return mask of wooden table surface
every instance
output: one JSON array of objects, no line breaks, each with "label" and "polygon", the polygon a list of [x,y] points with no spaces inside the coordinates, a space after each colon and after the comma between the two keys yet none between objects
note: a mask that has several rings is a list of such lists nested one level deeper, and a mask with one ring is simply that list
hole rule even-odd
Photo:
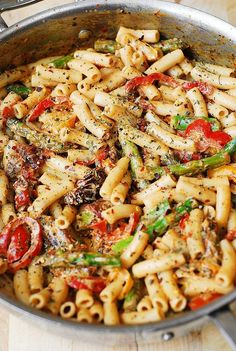
[{"label": "wooden table surface", "polygon": [[[73,341],[65,338],[61,335],[56,336],[41,330],[37,327],[21,318],[16,317],[9,313],[0,306],[0,351],[89,351],[106,351],[110,350],[117,351],[134,351],[138,350],[147,351],[227,351],[231,349],[217,328],[212,323],[205,326],[197,333],[192,333],[187,336],[164,343],[150,344],[144,347],[132,346],[117,346],[112,348],[101,345],[86,344],[79,341]],[[204,11],[215,15],[235,25],[236,25],[236,0],[172,0],[172,2],[180,3],[186,5],[204,10]],[[54,6],[72,2],[72,0],[45,0],[37,4],[31,5],[30,9],[22,9],[4,13],[3,16],[8,25],[12,24],[26,17],[29,13],[32,15],[40,11]]]}]

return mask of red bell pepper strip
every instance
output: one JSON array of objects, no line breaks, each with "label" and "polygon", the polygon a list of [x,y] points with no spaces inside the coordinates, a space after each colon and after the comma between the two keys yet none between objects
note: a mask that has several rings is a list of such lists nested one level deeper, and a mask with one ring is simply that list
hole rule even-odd
[{"label": "red bell pepper strip", "polygon": [[185,136],[193,138],[193,140],[195,140],[197,145],[197,149],[200,151],[204,151],[209,147],[214,147],[217,145],[222,147],[226,145],[231,139],[231,137],[226,133],[222,131],[212,131],[210,123],[202,119],[198,119],[194,121],[187,127],[187,128],[185,132]]},{"label": "red bell pepper strip", "polygon": [[222,296],[222,294],[216,293],[204,293],[206,294],[202,294],[191,299],[189,303],[188,304],[189,308],[193,311],[198,309],[215,300]]},{"label": "red bell pepper strip", "polygon": [[234,241],[232,240],[236,239],[236,228],[235,230],[231,230],[226,234],[225,239],[229,240],[230,241]]},{"label": "red bell pepper strip", "polygon": [[213,93],[214,89],[214,87],[207,83],[198,81],[193,81],[195,82],[186,82],[182,84],[182,88],[186,90],[190,90],[196,87],[197,88],[199,89],[202,94],[207,95],[211,95]]},{"label": "red bell pepper strip", "polygon": [[9,269],[14,272],[29,265],[34,257],[38,255],[41,249],[42,245],[42,230],[41,226],[38,221],[30,217],[24,217],[20,218],[17,218],[8,223],[3,230],[0,235],[0,254],[7,256],[8,254],[8,249],[11,242],[11,239],[14,234],[16,230],[20,226],[26,225],[30,230],[30,246],[26,253],[24,253],[20,259],[16,259],[14,262],[10,262]]},{"label": "red bell pepper strip", "polygon": [[100,293],[106,286],[104,279],[97,277],[96,277],[91,276],[87,277],[79,279],[76,277],[71,277],[71,278],[67,283],[69,286],[73,288],[78,290],[83,289],[89,290],[93,292],[94,293]]},{"label": "red bell pepper strip", "polygon": [[18,209],[23,206],[30,204],[31,200],[30,202],[30,194],[28,189],[25,189],[15,196],[15,205],[16,209]]},{"label": "red bell pepper strip", "polygon": [[54,101],[50,98],[45,98],[47,99],[42,100],[33,110],[28,119],[29,122],[33,122],[34,121],[47,109],[55,105]]},{"label": "red bell pepper strip", "polygon": [[67,283],[69,286],[73,288],[78,290],[83,289],[89,290],[88,286],[82,282],[77,278],[75,277],[71,277],[71,278]]},{"label": "red bell pepper strip", "polygon": [[25,227],[21,225],[15,230],[11,238],[10,244],[7,251],[7,259],[8,263],[12,263],[18,260],[28,251],[29,247],[29,241],[30,237],[29,233]]},{"label": "red bell pepper strip", "polygon": [[186,90],[190,90],[196,87],[204,94],[206,95],[210,95],[214,92],[214,87],[204,82],[197,81],[191,82],[183,82],[185,83],[180,82],[169,76],[162,73],[154,73],[147,76],[144,76],[136,77],[127,82],[125,86],[127,92],[129,92],[133,90],[139,86],[143,86],[152,84],[155,80],[157,80],[171,87],[175,88],[179,86]]},{"label": "red bell pepper strip", "polygon": [[51,107],[55,105],[61,104],[69,101],[67,96],[58,96],[57,97],[49,98],[47,98],[39,102],[39,103],[33,110],[28,119],[29,122],[33,122],[34,121],[46,110]]},{"label": "red bell pepper strip", "polygon": [[170,86],[174,88],[180,85],[181,84],[174,79],[173,78],[162,73],[154,73],[147,76],[144,76],[136,77],[127,82],[125,86],[126,91],[129,92],[133,90],[139,86],[147,85],[151,85],[155,80],[157,80]]}]

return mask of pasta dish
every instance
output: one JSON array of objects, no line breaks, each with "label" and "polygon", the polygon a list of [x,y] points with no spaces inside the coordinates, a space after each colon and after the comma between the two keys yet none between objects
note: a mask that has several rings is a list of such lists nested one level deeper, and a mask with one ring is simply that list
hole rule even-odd
[{"label": "pasta dish", "polygon": [[35,62],[10,69],[0,74],[0,114],[1,118],[0,145],[1,158],[0,179],[0,286],[24,304],[77,322],[102,323],[107,325],[148,323],[161,320],[173,314],[188,310],[195,310],[233,290],[236,276],[236,100],[236,81],[234,69],[190,59],[185,55],[186,44],[177,38],[161,39],[158,30],[136,30],[120,27],[115,40],[97,39],[93,48],[80,49],[66,56],[47,57]]}]

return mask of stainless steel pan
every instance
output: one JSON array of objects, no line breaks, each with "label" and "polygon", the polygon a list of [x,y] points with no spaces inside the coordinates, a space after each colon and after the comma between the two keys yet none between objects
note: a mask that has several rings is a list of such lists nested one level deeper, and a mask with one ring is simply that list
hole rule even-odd
[{"label": "stainless steel pan", "polygon": [[[196,10],[176,4],[154,0],[145,1],[141,0],[118,1],[114,0],[105,1],[82,0],[74,4],[58,7],[33,16],[7,29],[3,20],[0,21],[0,70],[10,65],[17,65],[35,60],[48,55],[57,55],[68,51],[79,45],[89,45],[102,31],[107,37],[112,38],[120,25],[137,28],[160,28],[162,34],[166,37],[176,36],[191,44],[191,54],[206,61],[234,67],[235,62],[236,28],[217,18]],[[101,325],[95,325],[79,324],[67,321],[25,306],[0,291],[0,302],[10,310],[25,318],[29,317],[42,328],[56,332],[58,331],[64,335],[86,341],[99,342],[109,344],[126,343],[144,343],[163,340],[167,341],[176,336],[180,336],[212,319],[217,324],[228,339],[234,349],[236,349],[236,319],[227,306],[236,299],[236,290],[201,309],[193,312],[186,312],[160,322],[139,326],[127,326],[109,327]],[[13,0],[9,1],[0,1],[0,9],[3,10],[20,6],[37,1]],[[81,31],[87,35],[80,35]]]}]

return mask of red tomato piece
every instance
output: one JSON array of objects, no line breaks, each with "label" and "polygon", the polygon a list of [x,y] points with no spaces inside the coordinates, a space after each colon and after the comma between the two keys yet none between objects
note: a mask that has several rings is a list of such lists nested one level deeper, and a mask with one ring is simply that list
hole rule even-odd
[{"label": "red tomato piece", "polygon": [[[29,229],[30,240],[30,244],[29,248],[20,258],[13,262],[9,262],[9,268],[13,273],[19,269],[27,267],[31,263],[32,259],[40,253],[42,246],[42,230],[41,226],[38,221],[30,217],[23,217],[21,218],[17,218],[8,223],[3,230],[0,235],[0,253],[7,257],[8,255],[8,249],[11,242],[11,239],[18,227],[23,226],[27,226]],[[12,250],[12,246],[10,249]]]},{"label": "red tomato piece", "polygon": [[202,294],[191,299],[188,304],[189,308],[193,311],[198,309],[215,300],[222,296],[222,294],[216,293],[204,293],[206,294]]},{"label": "red tomato piece", "polygon": [[29,247],[29,241],[30,237],[29,233],[25,227],[21,225],[17,228],[16,229],[12,235],[11,239],[10,244],[7,251],[7,257],[8,263],[12,263],[18,260],[28,251]]},{"label": "red tomato piece", "polygon": [[230,135],[229,136],[226,132],[220,131],[214,131],[213,133],[212,131],[210,138],[214,140],[218,143],[223,147],[224,146],[232,139]]},{"label": "red tomato piece", "polygon": [[202,119],[198,119],[194,121],[193,121],[187,128],[185,132],[185,136],[192,138],[195,141],[198,151],[202,152],[206,151],[209,147],[216,148],[222,147],[226,145],[231,139],[231,137],[226,133],[222,131],[212,131],[210,123]]},{"label": "red tomato piece", "polygon": [[210,123],[202,119],[198,119],[194,121],[186,128],[186,130],[185,134],[188,136],[193,132],[199,131],[200,132],[203,134],[205,135],[203,136],[209,137],[211,133],[211,127]]}]

